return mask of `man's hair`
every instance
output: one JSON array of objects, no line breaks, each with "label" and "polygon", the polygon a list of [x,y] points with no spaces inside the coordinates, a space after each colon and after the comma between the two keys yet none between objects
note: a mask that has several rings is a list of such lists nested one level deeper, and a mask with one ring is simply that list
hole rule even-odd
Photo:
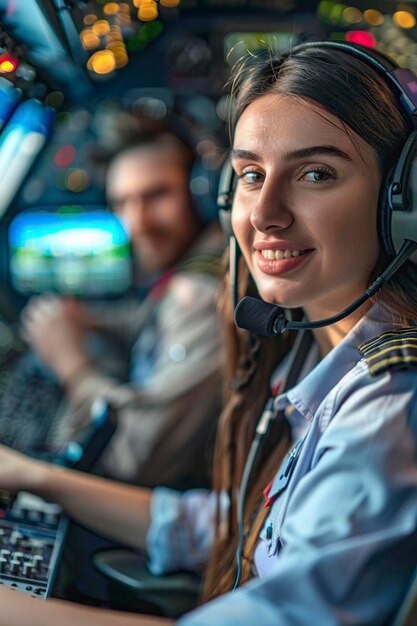
[{"label": "man's hair", "polygon": [[142,148],[153,147],[171,147],[177,149],[184,159],[184,163],[187,169],[191,170],[195,157],[194,148],[190,140],[182,132],[167,121],[155,119],[141,115],[125,112],[119,112],[108,116],[103,122],[96,145],[90,151],[90,161],[98,168],[105,172],[113,160],[123,153]]}]

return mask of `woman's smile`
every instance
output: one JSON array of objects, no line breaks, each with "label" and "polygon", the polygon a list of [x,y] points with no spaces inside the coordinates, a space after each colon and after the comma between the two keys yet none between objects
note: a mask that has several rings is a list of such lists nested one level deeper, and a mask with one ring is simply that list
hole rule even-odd
[{"label": "woman's smile", "polygon": [[312,248],[305,248],[288,243],[259,242],[254,245],[255,262],[261,272],[270,275],[281,275],[296,269],[309,260],[314,252]]}]

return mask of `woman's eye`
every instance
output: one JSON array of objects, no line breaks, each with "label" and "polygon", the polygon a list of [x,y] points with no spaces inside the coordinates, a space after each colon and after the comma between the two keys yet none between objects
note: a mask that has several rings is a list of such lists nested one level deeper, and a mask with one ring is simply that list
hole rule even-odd
[{"label": "woman's eye", "polygon": [[252,185],[257,184],[263,181],[263,177],[259,172],[253,171],[247,171],[242,173],[239,177],[245,184]]},{"label": "woman's eye", "polygon": [[335,174],[331,171],[327,169],[321,168],[316,168],[308,171],[303,172],[302,179],[308,181],[306,182],[319,183],[324,182],[331,179],[335,179]]}]

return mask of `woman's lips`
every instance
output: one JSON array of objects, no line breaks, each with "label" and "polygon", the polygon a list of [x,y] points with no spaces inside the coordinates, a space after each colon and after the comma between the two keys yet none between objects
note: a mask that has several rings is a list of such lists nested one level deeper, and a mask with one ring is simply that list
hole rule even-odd
[{"label": "woman's lips", "polygon": [[297,256],[292,256],[285,258],[274,259],[265,257],[261,250],[256,251],[255,254],[257,265],[261,272],[271,275],[279,275],[284,274],[298,267],[307,261],[311,256],[314,251],[313,249],[306,249],[299,252]]}]

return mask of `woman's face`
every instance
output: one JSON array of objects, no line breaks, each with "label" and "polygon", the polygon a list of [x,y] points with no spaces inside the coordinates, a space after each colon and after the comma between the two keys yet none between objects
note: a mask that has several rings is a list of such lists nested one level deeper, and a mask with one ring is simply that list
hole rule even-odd
[{"label": "woman's face", "polygon": [[352,131],[347,132],[338,118],[309,102],[288,96],[270,94],[258,98],[245,109],[237,124],[232,154],[233,166],[238,178],[232,213],[233,228],[248,266],[263,299],[287,307],[303,307],[311,320],[341,311],[365,290],[378,257],[377,208],[381,177],[375,153],[367,143]]}]

